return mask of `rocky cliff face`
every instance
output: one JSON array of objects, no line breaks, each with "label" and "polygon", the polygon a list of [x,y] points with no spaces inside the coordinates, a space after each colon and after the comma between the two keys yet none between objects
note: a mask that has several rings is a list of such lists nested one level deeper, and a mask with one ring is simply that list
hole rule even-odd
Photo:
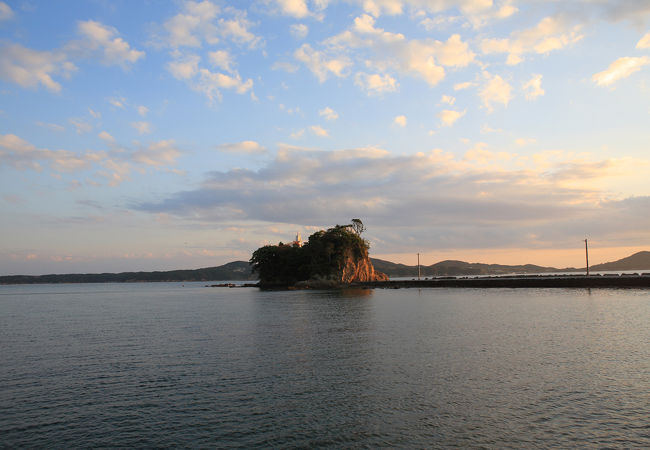
[{"label": "rocky cliff face", "polygon": [[381,272],[375,271],[371,261],[367,253],[361,257],[356,257],[350,252],[346,252],[341,269],[336,275],[336,281],[347,284],[354,282],[383,281],[388,281],[388,276]]}]

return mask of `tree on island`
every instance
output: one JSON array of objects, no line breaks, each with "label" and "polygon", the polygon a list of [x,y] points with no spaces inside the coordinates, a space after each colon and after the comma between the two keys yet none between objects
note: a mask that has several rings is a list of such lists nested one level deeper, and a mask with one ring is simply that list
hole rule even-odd
[{"label": "tree on island", "polygon": [[282,244],[263,246],[255,251],[250,260],[253,271],[259,275],[260,285],[265,286],[292,286],[308,280],[327,280],[339,283],[349,283],[353,281],[371,281],[375,279],[387,279],[384,274],[375,273],[368,256],[369,244],[367,240],[363,239],[360,235],[365,229],[360,219],[354,219],[351,225],[336,225],[335,227],[319,231],[311,235],[303,246]]}]

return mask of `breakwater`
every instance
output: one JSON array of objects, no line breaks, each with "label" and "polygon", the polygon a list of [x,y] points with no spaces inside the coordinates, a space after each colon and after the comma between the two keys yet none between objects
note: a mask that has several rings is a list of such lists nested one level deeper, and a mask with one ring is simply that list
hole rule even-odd
[{"label": "breakwater", "polygon": [[423,279],[397,280],[357,283],[353,283],[355,287],[392,289],[409,288],[433,288],[437,287],[444,288],[454,287],[463,288],[650,288],[650,272],[640,274],[604,275],[527,275],[483,277],[442,277]]}]

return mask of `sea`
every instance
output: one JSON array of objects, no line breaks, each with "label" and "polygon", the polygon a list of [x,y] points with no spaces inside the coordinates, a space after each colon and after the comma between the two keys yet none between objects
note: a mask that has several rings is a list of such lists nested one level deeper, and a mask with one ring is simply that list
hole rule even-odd
[{"label": "sea", "polygon": [[650,289],[393,289],[321,291],[261,291],[256,288],[205,287],[207,283],[129,283],[0,286],[0,448],[190,447],[197,448],[596,448],[650,448]]}]

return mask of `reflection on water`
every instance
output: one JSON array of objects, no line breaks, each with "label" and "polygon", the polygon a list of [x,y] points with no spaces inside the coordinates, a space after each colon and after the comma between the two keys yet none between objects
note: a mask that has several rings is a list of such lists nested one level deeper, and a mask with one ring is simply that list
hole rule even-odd
[{"label": "reflection on water", "polygon": [[0,338],[4,358],[0,370],[0,434],[3,446],[128,447],[203,446],[212,447],[436,447],[445,446],[482,447],[649,447],[650,390],[647,379],[650,372],[650,292],[642,290],[498,289],[427,289],[261,292],[255,289],[206,288],[186,283],[185,288],[175,284],[138,285],[1,287],[0,292]]}]

